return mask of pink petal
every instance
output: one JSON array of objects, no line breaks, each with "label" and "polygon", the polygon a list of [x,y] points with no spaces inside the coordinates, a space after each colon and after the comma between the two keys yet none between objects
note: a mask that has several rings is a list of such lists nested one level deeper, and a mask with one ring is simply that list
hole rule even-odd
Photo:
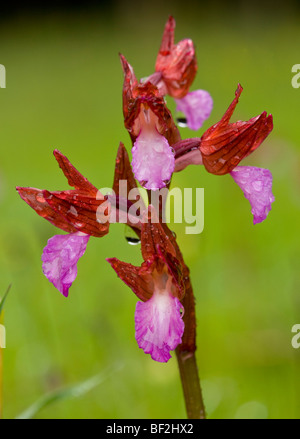
[{"label": "pink petal", "polygon": [[166,362],[171,358],[170,351],[175,349],[182,341],[182,337],[184,330],[184,323],[182,319],[181,311],[183,307],[178,299],[167,293],[154,293],[151,299],[145,302],[138,302],[136,306],[135,317],[135,328],[136,332],[135,336],[139,346],[146,354],[150,354],[152,359],[161,362]]},{"label": "pink petal", "polygon": [[156,190],[166,186],[166,184],[171,178],[175,165],[174,153],[170,147],[166,138],[158,133],[156,129],[145,126],[137,138],[132,149],[132,168],[136,179],[147,189]]},{"label": "pink petal", "polygon": [[254,216],[253,223],[256,224],[265,220],[271,208],[271,203],[275,201],[275,199],[272,193],[272,175],[269,170],[255,167],[245,166],[238,166],[232,171],[230,173],[234,180],[243,191],[245,196],[249,201],[252,207],[251,212]]},{"label": "pink petal", "polygon": [[207,91],[203,90],[198,90],[189,92],[186,96],[181,99],[174,99],[177,105],[176,110],[184,113],[187,119],[187,124],[189,128],[196,131],[196,130],[200,129],[206,119],[208,119],[211,113],[213,106],[213,101],[210,95]]},{"label": "pink petal", "polygon": [[78,233],[74,233],[66,235],[56,235],[49,239],[47,244],[43,251],[42,258],[43,263],[42,265],[44,274],[53,285],[66,297],[68,296],[68,291],[77,275],[77,263],[80,257],[82,257],[85,252],[88,241],[90,237],[89,235]]}]

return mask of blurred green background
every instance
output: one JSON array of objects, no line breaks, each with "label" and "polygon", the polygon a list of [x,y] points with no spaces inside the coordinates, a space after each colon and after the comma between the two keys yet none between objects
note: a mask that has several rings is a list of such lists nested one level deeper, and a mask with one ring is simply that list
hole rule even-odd
[{"label": "blurred green background", "polygon": [[[177,22],[176,41],[189,36],[196,44],[199,70],[192,89],[203,88],[210,92],[214,100],[214,111],[198,135],[219,119],[232,99],[238,82],[245,88],[233,119],[247,120],[265,110],[274,116],[274,131],[257,151],[242,163],[268,168],[273,172],[275,202],[267,220],[253,227],[250,205],[230,176],[216,177],[205,172],[203,167],[190,167],[173,177],[173,187],[205,187],[205,228],[201,235],[184,235],[184,225],[174,226],[185,259],[190,268],[197,306],[197,356],[206,408],[210,418],[300,418],[300,351],[291,347],[292,326],[300,321],[299,279],[300,147],[299,113],[300,89],[291,88],[292,66],[300,62],[300,17],[298,3],[288,1],[280,8],[273,2],[241,2],[231,6],[214,3],[209,7],[195,1],[164,3],[155,0],[149,3],[114,2],[104,9],[94,7],[23,11],[3,16],[0,22],[0,64],[6,65],[7,89],[0,89],[0,231],[0,296],[13,283],[5,308],[7,347],[4,353],[4,418],[13,418],[47,392],[77,383],[103,371],[106,377],[100,385],[82,397],[57,403],[41,411],[38,416],[45,418],[184,418],[185,410],[175,357],[167,365],[156,363],[139,349],[134,338],[134,314],[136,297],[117,277],[106,261],[106,257],[115,257],[136,264],[141,263],[140,246],[129,246],[125,239],[124,225],[113,225],[108,237],[90,239],[86,253],[78,265],[78,276],[67,299],[58,293],[43,275],[40,260],[43,247],[51,236],[61,232],[37,215],[18,197],[14,186],[30,186],[54,190],[67,189],[67,183],[52,154],[54,148],[60,149],[93,184],[99,187],[111,186],[116,152],[120,140],[130,149],[129,137],[123,126],[121,100],[123,78],[117,53],[124,53],[140,78],[152,73],[165,22],[169,14],[173,14]],[[183,138],[196,135],[187,129],[182,129]],[[169,97],[168,104],[173,111],[175,106]]]}]

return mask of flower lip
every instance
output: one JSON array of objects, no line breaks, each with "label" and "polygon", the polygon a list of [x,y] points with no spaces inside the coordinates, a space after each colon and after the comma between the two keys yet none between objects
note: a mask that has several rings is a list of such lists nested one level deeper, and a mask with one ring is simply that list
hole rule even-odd
[{"label": "flower lip", "polygon": [[88,241],[90,236],[80,233],[75,233],[67,235],[56,235],[49,239],[47,244],[43,251],[42,259],[43,263],[43,271],[48,280],[66,297],[68,297],[69,289],[77,275],[77,266],[78,260],[82,257],[85,252]]},{"label": "flower lip", "polygon": [[203,90],[196,90],[189,93],[181,99],[175,99],[176,105],[177,105],[176,110],[185,114],[187,119],[187,126],[191,129],[196,131],[200,129],[206,119],[208,119],[211,113],[213,106],[213,101],[210,95],[207,91]]},{"label": "flower lip", "polygon": [[271,206],[275,199],[272,190],[272,173],[267,169],[248,166],[237,166],[230,174],[243,191],[244,195],[249,201],[252,208],[251,212],[253,215],[253,223],[254,225],[265,220],[272,207]]},{"label": "flower lip", "polygon": [[175,349],[182,341],[182,337],[184,330],[184,323],[182,319],[182,313],[183,307],[177,298],[172,296],[167,292],[162,293],[154,293],[151,299],[145,302],[138,302],[136,306],[135,317],[135,334],[138,345],[146,354],[150,354],[152,359],[159,362],[166,362],[171,358],[170,351]]},{"label": "flower lip", "polygon": [[207,171],[217,175],[222,175],[230,172],[238,165],[240,161],[254,151],[265,139],[273,129],[273,122],[272,115],[268,115],[264,112],[246,122],[240,121],[230,124],[229,121],[237,104],[243,89],[239,83],[234,98],[221,120],[206,131],[201,138],[200,149],[202,155],[203,163]]},{"label": "flower lip", "polygon": [[135,177],[146,189],[157,190],[166,186],[166,182],[170,180],[175,167],[175,159],[173,150],[170,147],[166,138],[158,133],[155,127],[145,126],[141,131],[134,144],[132,150],[132,167]]}]

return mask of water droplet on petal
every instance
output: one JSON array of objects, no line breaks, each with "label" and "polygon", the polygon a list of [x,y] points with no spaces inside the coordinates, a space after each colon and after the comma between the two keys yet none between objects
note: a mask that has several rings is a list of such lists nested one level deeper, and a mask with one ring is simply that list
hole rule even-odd
[{"label": "water droplet on petal", "polygon": [[81,222],[75,222],[74,225],[76,228],[81,228],[85,225]]},{"label": "water droplet on petal", "polygon": [[45,199],[43,195],[43,193],[38,193],[36,196],[36,200],[41,203],[45,203]]}]

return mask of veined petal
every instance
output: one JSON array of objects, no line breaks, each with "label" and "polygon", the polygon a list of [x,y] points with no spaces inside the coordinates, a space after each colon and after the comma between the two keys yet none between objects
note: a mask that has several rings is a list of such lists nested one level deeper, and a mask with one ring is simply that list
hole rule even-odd
[{"label": "veined petal", "polygon": [[273,122],[272,115],[268,115],[264,112],[257,116],[247,121],[238,121],[234,123],[229,123],[231,117],[237,104],[243,89],[239,83],[234,99],[219,122],[215,124],[206,131],[201,138],[201,142],[199,147],[202,155],[203,163],[207,171],[216,175],[223,175],[231,172],[239,163],[243,159],[257,149],[273,129]]},{"label": "veined petal", "polygon": [[162,40],[155,67],[156,72],[160,72],[162,75],[162,79],[161,83],[158,83],[158,87],[163,93],[167,92],[172,97],[180,99],[187,93],[195,77],[197,70],[197,65],[194,45],[191,39],[185,39],[174,45],[175,21],[173,17],[169,17],[165,27]]},{"label": "veined petal", "polygon": [[137,267],[132,265],[132,264],[121,261],[116,258],[108,258],[106,259],[115,271],[119,278],[128,286],[129,286],[139,299],[145,301],[149,299],[152,295],[153,289],[153,282],[151,281],[151,277],[141,275],[141,267]]},{"label": "veined petal", "polygon": [[146,354],[150,354],[152,359],[159,362],[166,362],[171,358],[170,351],[175,349],[181,343],[184,330],[184,323],[182,319],[181,311],[183,307],[177,298],[175,298],[167,292],[163,293],[154,293],[151,299],[145,302],[138,302],[136,306],[135,317],[135,334],[138,345]]},{"label": "veined petal", "polygon": [[196,90],[189,93],[181,99],[175,99],[176,105],[177,105],[176,110],[184,113],[187,119],[187,124],[190,129],[195,130],[200,129],[206,119],[208,119],[211,113],[213,106],[213,101],[210,95],[207,91],[203,90]]},{"label": "veined petal", "polygon": [[245,166],[237,166],[230,174],[243,191],[245,196],[249,201],[252,207],[251,212],[253,215],[253,223],[256,224],[265,220],[268,214],[271,209],[271,205],[275,200],[272,190],[272,175],[269,170],[255,167]]},{"label": "veined petal", "polygon": [[135,177],[145,189],[157,190],[166,186],[166,182],[170,181],[175,165],[175,160],[174,153],[170,147],[166,138],[158,133],[155,129],[151,128],[147,129],[145,126],[136,140],[132,149],[132,167]]},{"label": "veined petal", "polygon": [[[137,183],[134,177],[127,151],[122,142],[121,144],[120,142],[115,163],[115,169],[113,185],[113,194],[112,199],[109,195],[107,198],[111,203],[112,209],[116,208],[116,222],[120,221],[125,214],[126,216],[127,223],[138,236],[140,232],[141,226],[139,220],[132,222],[132,217],[129,212],[130,208],[134,203],[129,198],[129,193],[134,190],[138,194],[139,192],[137,187]],[[140,213],[144,211],[146,208],[141,196],[139,200],[140,209]],[[124,182],[127,185],[123,186]],[[121,189],[124,188],[124,191]]]},{"label": "veined petal", "polygon": [[44,274],[53,285],[66,297],[68,296],[68,292],[77,275],[77,263],[81,256],[82,257],[85,252],[88,241],[91,236],[81,233],[74,233],[66,235],[56,235],[49,239],[47,244],[43,251],[42,257],[43,265],[42,265]]},{"label": "veined petal", "polygon": [[107,234],[109,229],[110,203],[107,202],[102,194],[73,166],[67,158],[57,150],[54,150],[54,155],[59,165],[67,179],[69,184],[75,188],[74,190],[58,191],[50,191],[34,188],[18,187],[16,188],[21,198],[42,217],[46,219],[55,226],[69,233],[74,233],[79,232],[92,236],[101,237]]},{"label": "veined petal", "polygon": [[174,246],[174,242],[176,242],[172,233],[165,224],[159,222],[157,213],[153,205],[149,205],[146,213],[145,211],[144,217],[142,222],[141,239],[141,248],[142,254],[144,261],[150,260],[153,256],[160,255],[160,253],[158,250],[158,246],[162,248],[172,256],[177,258],[176,250]]},{"label": "veined petal", "polygon": [[133,70],[125,58],[121,56],[122,65],[124,73],[123,98],[123,104],[124,124],[130,135],[133,143],[135,142],[139,134],[143,130],[144,124],[152,124],[160,134],[164,135],[170,145],[180,140],[180,133],[172,117],[171,113],[167,107],[164,99],[157,87],[149,81],[141,83],[137,83]]}]

